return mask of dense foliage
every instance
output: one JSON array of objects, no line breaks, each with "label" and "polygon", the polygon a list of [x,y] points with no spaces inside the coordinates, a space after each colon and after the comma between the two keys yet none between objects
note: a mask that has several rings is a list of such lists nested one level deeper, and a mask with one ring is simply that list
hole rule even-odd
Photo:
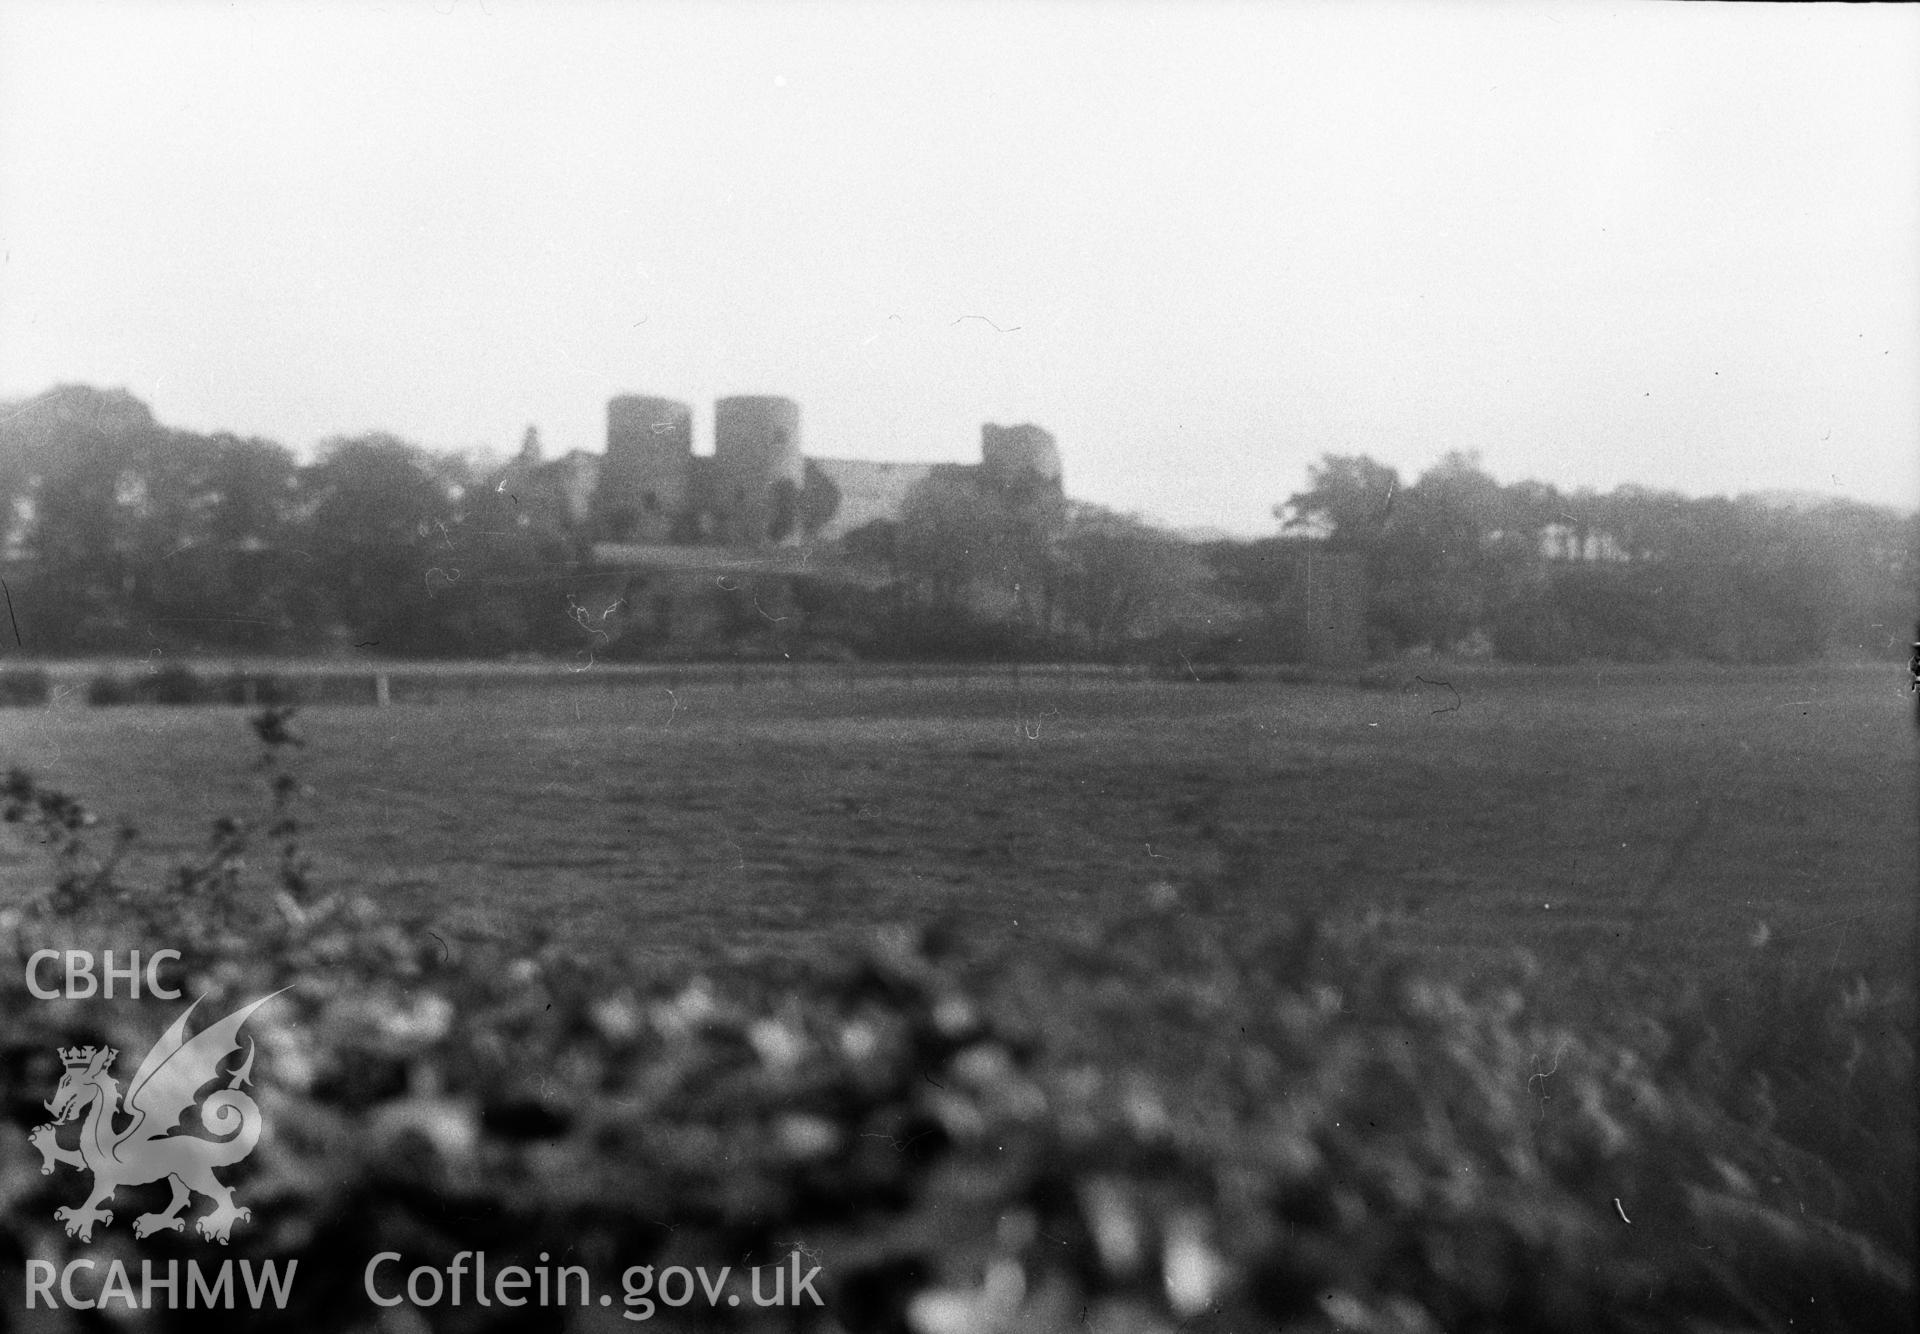
[{"label": "dense foliage", "polygon": [[1697,499],[1635,487],[1568,494],[1536,481],[1501,486],[1470,456],[1452,454],[1407,486],[1392,469],[1365,457],[1327,456],[1311,470],[1310,485],[1278,511],[1292,529],[1312,531],[1332,546],[1364,553],[1371,573],[1368,622],[1380,649],[1457,648],[1478,640],[1484,650],[1521,661],[1553,662],[1585,657],[1635,661],[1687,658],[1749,662],[1796,662],[1828,652],[1891,657],[1904,649],[1915,612],[1913,589],[1920,576],[1920,519],[1862,504],[1788,496]]},{"label": "dense foliage", "polygon": [[[1132,908],[1008,959],[983,958],[941,933],[882,932],[862,957],[768,964],[701,978],[573,959],[530,939],[502,947],[452,940],[313,882],[303,854],[290,715],[271,709],[257,717],[269,807],[259,822],[220,821],[201,860],[150,886],[123,882],[124,831],[106,842],[82,805],[15,771],[0,794],[5,816],[52,854],[49,888],[0,917],[15,962],[0,978],[8,1024],[0,1040],[0,1271],[16,1275],[27,1258],[135,1256],[124,1230],[82,1248],[52,1218],[76,1191],[71,1172],[43,1178],[25,1140],[60,1072],[56,1046],[104,1042],[138,1053],[154,1038],[137,1005],[29,999],[19,964],[35,949],[180,949],[177,982],[215,1011],[290,986],[253,1021],[269,1138],[229,1176],[253,1217],[233,1233],[232,1255],[300,1261],[285,1310],[149,1313],[150,1327],[374,1328],[361,1272],[378,1250],[443,1267],[455,1252],[562,1253],[615,1293],[628,1266],[818,1263],[824,1308],[679,1310],[674,1327],[949,1331],[1894,1329],[1908,1327],[1913,1284],[1912,993],[1900,979],[1848,975],[1764,946],[1722,986],[1686,987],[1627,977],[1579,1023],[1541,1010],[1529,961],[1463,983],[1382,948],[1375,935],[1241,866],[1197,884],[1112,887]],[[433,1328],[556,1328],[560,1312],[461,1306],[421,1311]],[[201,1257],[219,1249],[163,1233],[137,1254]]]},{"label": "dense foliage", "polygon": [[[437,455],[383,433],[331,440],[309,465],[270,441],[165,428],[131,395],[66,385],[0,414],[0,554],[15,645],[33,654],[360,651],[385,656],[764,657],[1121,658],[1217,663],[1299,661],[1312,657],[1314,559],[1333,551],[1361,558],[1364,632],[1343,639],[1341,652],[1466,651],[1528,661],[1707,659],[1778,662],[1835,653],[1897,656],[1908,642],[1920,550],[1915,518],[1863,505],[1782,497],[1698,500],[1636,488],[1566,494],[1537,482],[1501,486],[1468,456],[1450,455],[1409,485],[1372,458],[1328,455],[1310,470],[1309,486],[1282,506],[1283,534],[1263,541],[1199,544],[1045,489],[992,489],[938,470],[909,496],[900,514],[849,534],[845,548],[865,578],[739,575],[676,584],[593,567],[593,516],[577,517],[560,481],[484,459]],[[670,604],[696,593],[699,616],[675,615]]]}]

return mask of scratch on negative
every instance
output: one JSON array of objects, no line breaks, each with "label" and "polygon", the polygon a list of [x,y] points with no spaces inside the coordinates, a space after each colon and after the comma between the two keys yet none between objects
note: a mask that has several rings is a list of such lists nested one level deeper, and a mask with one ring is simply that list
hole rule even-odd
[{"label": "scratch on negative", "polygon": [[1891,908],[1868,910],[1845,917],[1824,921],[1789,932],[1780,932],[1781,937],[1797,935],[1847,924],[1864,918],[1882,916],[1895,910]]},{"label": "scratch on negative", "polygon": [[[1563,1045],[1554,1055],[1552,1067],[1545,1071],[1536,1071],[1527,1079],[1527,1085],[1530,1091],[1534,1080],[1543,1080],[1556,1074],[1562,1057],[1567,1049]],[[1551,1100],[1544,1088],[1538,1095],[1540,1102],[1540,1115],[1538,1119],[1544,1121],[1547,1102]]]},{"label": "scratch on negative", "polygon": [[4,580],[0,578],[0,590],[4,591],[9,617],[18,647],[24,647],[18,627],[11,600],[10,589],[5,584]]},{"label": "scratch on negative", "polygon": [[1460,711],[1460,694],[1449,682],[1428,679],[1417,675],[1414,680],[1425,684],[1447,688],[1453,696],[1453,703],[1441,708],[1430,710],[1430,714],[1436,715],[1447,712]]}]

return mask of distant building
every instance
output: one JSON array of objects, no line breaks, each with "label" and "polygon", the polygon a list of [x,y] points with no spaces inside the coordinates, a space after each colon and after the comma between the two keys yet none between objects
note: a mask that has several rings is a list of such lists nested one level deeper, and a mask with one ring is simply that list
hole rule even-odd
[{"label": "distant building", "polygon": [[[749,579],[752,616],[791,627],[792,578],[803,576],[852,583],[878,583],[883,572],[863,567],[843,554],[843,538],[875,523],[898,522],[919,488],[932,481],[968,481],[1016,500],[1063,497],[1060,449],[1051,433],[1033,424],[983,426],[979,463],[910,463],[809,456],[803,450],[800,407],[782,396],[727,396],[714,403],[714,453],[696,456],[692,447],[692,411],[683,402],[649,396],[621,395],[608,403],[606,452],[574,451],[550,461],[542,459],[535,431],[493,487],[511,496],[523,522],[561,520],[588,535],[599,575],[593,600],[605,609],[618,608],[617,621],[655,645],[691,644],[724,629]],[[612,610],[591,613],[614,625]]]},{"label": "distant building", "polygon": [[1631,561],[1632,555],[1612,532],[1586,525],[1578,525],[1556,522],[1546,526],[1540,533],[1540,554],[1546,560],[1560,562],[1617,563]]},{"label": "distant building", "polygon": [[715,402],[715,451],[709,456],[693,454],[691,410],[683,402],[626,394],[609,401],[606,452],[575,451],[554,460],[542,460],[534,432],[496,484],[528,510],[542,508],[588,530],[595,545],[617,564],[627,548],[686,547],[748,551],[832,544],[866,525],[900,518],[917,486],[937,476],[964,477],[1005,492],[1063,493],[1061,457],[1054,436],[1036,425],[984,425],[979,464],[886,462],[809,456],[803,453],[799,405],[776,396],[732,396]]}]

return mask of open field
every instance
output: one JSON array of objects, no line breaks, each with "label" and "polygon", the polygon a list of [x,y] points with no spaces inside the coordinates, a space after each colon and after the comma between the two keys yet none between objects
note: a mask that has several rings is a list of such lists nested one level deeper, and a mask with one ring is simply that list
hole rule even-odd
[{"label": "open field", "polygon": [[[954,918],[985,948],[1136,908],[1156,882],[1226,884],[1230,893],[1383,915],[1392,934],[1455,955],[1525,945],[1551,964],[1633,957],[1695,969],[1737,961],[1759,937],[1840,963],[1908,946],[1916,878],[1911,700],[1888,668],[1511,670],[1424,667],[1384,689],[1269,683],[1216,686],[1047,680],[851,684],[829,669],[789,682],[544,682],[504,673],[492,689],[390,708],[314,707],[299,715],[310,846],[322,882],[363,885],[452,940],[551,931],[576,950],[685,961],[812,952],[890,921]],[[238,708],[95,708],[64,705],[0,712],[0,755],[140,831],[148,859],[190,853],[215,815],[260,810],[252,737]],[[16,887],[40,873],[39,856],[10,832],[0,873]]]},{"label": "open field", "polygon": [[[697,1321],[676,1328],[1157,1331],[1181,1329],[1883,1330],[1913,1327],[1913,703],[1889,671],[1550,671],[1429,664],[1374,686],[849,678],[822,671],[775,683],[497,675],[420,702],[304,709],[303,812],[321,886],[371,891],[391,912],[323,899],[286,914],[270,899],[272,847],[248,883],[209,876],[176,897],[61,896],[8,924],[14,948],[177,948],[225,997],[281,995],[285,1019],[261,1026],[274,1134],[237,1180],[255,1210],[237,1250],[300,1259],[302,1306],[275,1328],[384,1328],[359,1293],[369,1254],[578,1253],[603,1293],[632,1265],[769,1263],[803,1253],[822,1273],[831,1320]],[[261,808],[254,739],[242,708],[81,707],[0,709],[6,759],[143,829],[133,886],[193,853],[215,815]],[[152,1024],[120,1001],[33,1002],[15,974],[0,979],[3,1144],[33,1144],[60,1049],[79,1041],[152,1042]],[[20,1254],[75,1253],[47,1223],[77,1197],[16,1148],[0,1190],[0,1240]],[[59,825],[34,801],[5,844],[0,896],[46,884],[45,856],[22,836]],[[621,1317],[585,1307],[551,1328],[610,1329]],[[958,925],[948,940],[875,927],[939,919]],[[436,1309],[431,1328],[506,1328]],[[1112,1229],[1165,1243],[1115,1250]],[[1177,1286],[1200,1256],[1207,1289]]]}]

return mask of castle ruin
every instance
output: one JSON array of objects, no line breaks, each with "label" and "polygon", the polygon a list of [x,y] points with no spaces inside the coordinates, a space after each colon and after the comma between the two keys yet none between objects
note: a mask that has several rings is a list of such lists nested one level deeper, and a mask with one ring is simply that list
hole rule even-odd
[{"label": "castle ruin", "polygon": [[773,549],[832,544],[868,524],[899,519],[917,486],[939,476],[1006,491],[1062,493],[1062,467],[1055,437],[1037,425],[984,425],[978,464],[905,463],[809,456],[804,453],[799,404],[785,396],[757,395],[723,397],[714,404],[714,453],[702,456],[693,452],[692,412],[686,403],[659,397],[621,394],[609,401],[605,454],[574,453],[549,462],[525,452],[508,471],[506,487],[553,497],[573,525],[587,527],[596,546],[617,562],[620,549],[686,548]]},{"label": "castle ruin", "polygon": [[714,403],[714,453],[694,453],[692,411],[683,401],[623,394],[609,401],[605,453],[574,451],[553,460],[541,460],[537,434],[530,430],[520,456],[502,472],[497,489],[511,495],[524,524],[537,516],[569,526],[592,546],[592,571],[578,583],[583,622],[596,640],[633,635],[661,650],[727,640],[741,631],[741,611],[791,632],[807,618],[796,616],[795,579],[878,586],[887,574],[849,552],[845,538],[868,527],[900,521],[923,488],[953,484],[991,490],[1019,504],[1061,513],[1062,469],[1055,437],[1038,426],[984,424],[978,463],[908,463],[811,456],[804,452],[799,405],[790,398],[766,395],[729,396]]}]

